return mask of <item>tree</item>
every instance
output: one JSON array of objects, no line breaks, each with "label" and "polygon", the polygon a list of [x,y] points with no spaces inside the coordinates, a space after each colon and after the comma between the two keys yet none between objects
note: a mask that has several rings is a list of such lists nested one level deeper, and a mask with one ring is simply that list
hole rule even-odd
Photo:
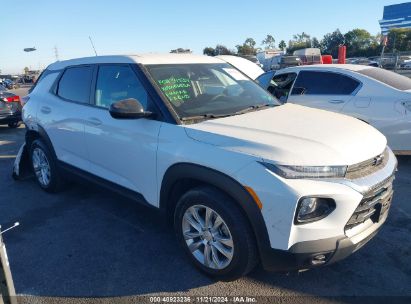
[{"label": "tree", "polygon": [[304,32],[300,33],[302,34],[297,34],[293,35],[293,39],[289,41],[288,46],[288,50],[287,48],[288,53],[292,54],[295,50],[307,48],[311,47],[311,36],[308,34]]},{"label": "tree", "polygon": [[411,50],[411,29],[408,29],[403,28],[399,29],[391,29],[388,34],[388,39],[387,50],[391,51],[407,51]]},{"label": "tree", "polygon": [[29,71],[29,69],[30,68],[26,67],[24,69],[24,74],[27,75],[28,75]]},{"label": "tree", "polygon": [[314,48],[321,48],[321,45],[319,40],[315,37],[314,36],[311,40],[311,47]]},{"label": "tree", "polygon": [[241,45],[237,45],[236,47],[239,55],[255,55],[257,50],[255,48],[256,43],[254,39],[252,38],[247,38],[243,44]]},{"label": "tree", "polygon": [[226,46],[219,44],[214,48],[212,47],[207,47],[203,49],[203,54],[206,55],[210,56],[225,55],[235,55],[235,51],[228,49]]},{"label": "tree", "polygon": [[211,56],[215,56],[215,49],[211,47],[205,47],[203,50],[203,54],[206,55]]},{"label": "tree", "polygon": [[281,40],[278,46],[279,48],[280,49],[284,51],[287,46],[285,41],[283,40]]},{"label": "tree", "polygon": [[310,40],[310,35],[304,32],[300,33],[302,34],[297,34],[293,35],[293,39],[298,43],[302,43],[309,42]]},{"label": "tree", "polygon": [[215,49],[215,55],[233,55],[236,53],[233,51],[229,50],[226,46],[218,44]]},{"label": "tree", "polygon": [[339,29],[338,29],[331,33],[326,34],[321,42],[321,49],[322,53],[331,55],[335,58],[339,57],[338,56],[338,49],[340,45],[343,45],[345,40],[343,35],[342,34]]},{"label": "tree", "polygon": [[247,38],[244,43],[244,45],[246,45],[250,47],[250,48],[254,48],[256,44],[255,40],[252,38]]},{"label": "tree", "polygon": [[265,49],[271,49],[275,48],[275,40],[273,36],[271,35],[267,35],[265,39],[262,41],[262,45],[266,46],[265,47]]},{"label": "tree", "polygon": [[379,39],[373,36],[367,31],[363,29],[355,29],[348,32],[344,35],[345,44],[347,47],[347,57],[360,57],[364,56],[366,57],[378,54],[379,44]]}]

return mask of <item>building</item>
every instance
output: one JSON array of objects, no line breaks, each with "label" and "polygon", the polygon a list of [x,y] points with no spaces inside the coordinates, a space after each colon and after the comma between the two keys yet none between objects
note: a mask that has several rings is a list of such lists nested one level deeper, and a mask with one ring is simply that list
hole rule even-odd
[{"label": "building", "polygon": [[384,8],[383,19],[379,21],[381,28],[381,35],[387,35],[390,29],[395,28],[411,28],[411,2],[406,2],[408,3],[404,3],[393,5],[385,6]]}]

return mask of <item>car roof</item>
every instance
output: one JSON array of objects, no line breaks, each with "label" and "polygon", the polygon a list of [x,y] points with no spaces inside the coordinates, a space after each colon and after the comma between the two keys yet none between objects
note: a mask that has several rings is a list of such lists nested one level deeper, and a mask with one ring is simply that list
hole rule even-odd
[{"label": "car roof", "polygon": [[257,78],[261,75],[264,74],[264,70],[261,68],[255,63],[245,58],[237,56],[227,55],[220,55],[215,57],[218,58],[232,65],[236,68],[241,71],[249,77],[255,80]]},{"label": "car roof", "polygon": [[292,67],[286,68],[282,70],[281,69],[281,73],[288,71],[305,70],[322,70],[327,71],[346,70],[356,72],[367,69],[376,69],[376,67],[362,65],[348,64],[318,64],[314,65],[308,65]]},{"label": "car roof", "polygon": [[224,63],[224,61],[214,57],[202,55],[186,54],[172,54],[168,53],[164,54],[157,54],[151,53],[149,54],[123,55],[93,56],[94,57],[87,57],[55,62],[48,67],[49,70],[57,70],[62,69],[68,66],[88,64],[111,63],[141,64],[145,65],[154,64],[179,64],[202,63]]}]

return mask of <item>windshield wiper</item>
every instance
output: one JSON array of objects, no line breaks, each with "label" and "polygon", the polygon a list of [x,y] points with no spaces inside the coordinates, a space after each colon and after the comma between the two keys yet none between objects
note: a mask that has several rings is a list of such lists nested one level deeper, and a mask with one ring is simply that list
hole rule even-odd
[{"label": "windshield wiper", "polygon": [[245,113],[266,107],[273,107],[277,105],[273,104],[260,104],[258,105],[253,105],[239,111],[233,113],[223,114],[218,114],[208,113],[200,115],[183,117],[180,118],[181,121],[202,120],[203,119],[213,119],[226,117],[244,114]]},{"label": "windshield wiper", "polygon": [[205,114],[193,116],[181,117],[180,120],[183,121],[197,120],[206,119],[211,119],[227,117],[233,115],[231,114],[219,114],[207,113]]},{"label": "windshield wiper", "polygon": [[277,105],[273,104],[260,104],[258,105],[253,105],[241,110],[234,113],[231,115],[239,115],[252,111],[266,107],[273,107]]}]

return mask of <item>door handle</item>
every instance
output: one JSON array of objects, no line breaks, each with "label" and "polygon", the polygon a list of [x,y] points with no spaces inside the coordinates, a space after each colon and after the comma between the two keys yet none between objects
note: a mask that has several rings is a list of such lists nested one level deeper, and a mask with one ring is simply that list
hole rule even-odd
[{"label": "door handle", "polygon": [[47,114],[51,113],[51,108],[47,106],[42,106],[41,109],[41,111],[43,114]]},{"label": "door handle", "polygon": [[329,102],[335,104],[339,104],[344,103],[344,100],[329,100]]},{"label": "door handle", "polygon": [[93,117],[90,117],[88,120],[88,122],[92,125],[97,126],[102,124],[102,121],[97,118]]}]

